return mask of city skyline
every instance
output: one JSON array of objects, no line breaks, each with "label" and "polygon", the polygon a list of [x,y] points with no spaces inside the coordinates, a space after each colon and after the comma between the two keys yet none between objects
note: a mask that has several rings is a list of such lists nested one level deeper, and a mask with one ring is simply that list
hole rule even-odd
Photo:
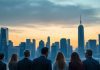
[{"label": "city skyline", "polygon": [[[68,28],[70,29],[69,30],[67,33],[67,28],[62,29],[64,28],[61,29],[62,32],[57,32],[59,31],[55,30],[57,33],[52,34],[54,35],[50,35],[51,31],[50,32],[50,33],[43,31],[39,32],[41,33],[36,32],[31,34],[31,32],[27,33],[30,35],[28,36],[29,35],[24,36],[24,34],[17,33],[19,34],[14,33],[14,34],[10,32],[9,31],[9,35],[12,35],[8,37],[10,38],[9,39],[13,41],[14,43],[14,45],[18,45],[20,42],[24,42],[27,38],[32,39],[36,39],[36,43],[38,47],[38,43],[40,40],[44,40],[46,44],[47,38],[49,35],[51,37],[51,41],[52,43],[56,41],[60,41],[60,37],[61,38],[71,39],[71,43],[74,48],[78,47],[78,33],[77,35],[78,32],[77,27],[73,29]],[[89,40],[90,39],[94,39],[98,40],[98,34],[100,34],[99,30],[95,29],[96,28],[92,29],[93,30],[92,31],[95,30],[97,32],[88,32],[91,31],[91,29],[91,27],[85,27],[84,25],[84,31],[85,29],[84,33],[85,31],[84,35],[85,33],[85,42]],[[71,31],[74,31],[72,34]],[[16,40],[16,36],[18,36],[17,38]],[[39,38],[40,33],[41,35]],[[100,26],[96,27],[99,28],[99,27]],[[43,33],[44,32],[46,33]]]},{"label": "city skyline", "polygon": [[[52,37],[51,38],[51,41],[52,43],[56,41],[60,41],[61,38],[64,38],[69,39],[70,37],[71,42],[71,46],[72,44],[74,48],[78,47],[78,31],[77,29],[79,25],[80,21],[80,15],[82,15],[82,22],[84,26],[85,43],[90,39],[94,39],[98,40],[98,34],[100,34],[100,4],[100,0],[64,0],[0,0],[0,27],[5,27],[9,28],[9,39],[13,41],[14,43],[14,45],[19,45],[19,43],[26,40],[26,38],[35,39],[38,46],[38,43],[41,39],[45,41],[45,44],[48,36]],[[16,38],[17,36],[17,40]]]},{"label": "city skyline", "polygon": [[[61,38],[60,41],[56,41],[52,43],[51,41],[51,37],[49,36],[48,36],[45,44],[44,40],[41,40],[37,43],[39,43],[38,48],[36,44],[36,39],[31,39],[27,38],[24,42],[19,42],[21,43],[17,46],[14,45],[14,41],[13,43],[10,39],[9,41],[9,28],[5,27],[2,27],[0,31],[0,52],[4,53],[5,57],[4,61],[5,60],[7,62],[11,56],[11,55],[15,53],[19,55],[20,59],[23,57],[23,53],[25,50],[29,50],[31,53],[31,57],[30,55],[31,60],[33,58],[39,57],[41,54],[41,52],[40,52],[43,47],[48,47],[49,49],[49,54],[48,58],[50,58],[53,62],[55,58],[57,53],[60,51],[64,54],[66,59],[68,58],[69,59],[71,55],[72,52],[77,52],[80,56],[82,60],[85,56],[84,55],[84,54],[87,49],[91,49],[94,53],[93,52],[93,57],[98,58],[100,58],[99,56],[100,54],[99,55],[100,49],[100,34],[98,34],[98,40],[94,39],[90,39],[86,42],[86,46],[85,44],[84,35],[84,27],[81,20],[80,18],[80,23],[77,29],[78,29],[78,48],[75,49],[73,46],[72,44],[71,46],[71,39]],[[98,44],[96,43],[99,42]]]}]

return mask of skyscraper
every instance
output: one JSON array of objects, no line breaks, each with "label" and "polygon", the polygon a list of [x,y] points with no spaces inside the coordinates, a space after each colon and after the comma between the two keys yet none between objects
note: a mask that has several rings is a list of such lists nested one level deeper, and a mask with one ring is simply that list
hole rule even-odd
[{"label": "skyscraper", "polygon": [[66,38],[62,38],[60,41],[60,51],[63,52],[63,53],[67,59],[67,42]]},{"label": "skyscraper", "polygon": [[[98,48],[98,53],[100,53],[100,34],[98,35],[99,41],[98,39],[99,43]],[[99,55],[100,57],[100,54]]]},{"label": "skyscraper", "polygon": [[44,41],[42,40],[40,41],[39,42],[39,47],[37,49],[37,56],[35,57],[39,57],[41,54],[41,50],[44,46],[45,47]]},{"label": "skyscraper", "polygon": [[31,48],[31,40],[30,39],[26,39],[26,48],[24,49],[30,50]]},{"label": "skyscraper", "polygon": [[48,35],[46,46],[47,48],[48,46],[49,50],[51,49],[50,46],[50,37]]},{"label": "skyscraper", "polygon": [[52,61],[53,63],[54,61],[56,58],[56,57],[59,47],[59,42],[56,42],[52,44],[51,49],[51,58],[50,58]]},{"label": "skyscraper", "polygon": [[99,39],[99,48],[100,46],[100,34],[98,35]]},{"label": "skyscraper", "polygon": [[25,42],[21,42],[19,46],[20,48],[20,57],[22,58],[24,56],[23,52],[25,51],[26,43]]},{"label": "skyscraper", "polygon": [[71,58],[70,57],[72,53],[72,46],[70,44],[70,39],[67,39],[67,58]]},{"label": "skyscraper", "polygon": [[1,50],[0,51],[3,52],[5,56],[5,59],[7,62],[8,58],[8,28],[1,28],[1,29],[0,33],[1,31],[0,36],[0,48]]},{"label": "skyscraper", "polygon": [[89,47],[93,52],[93,56],[95,56],[97,51],[96,40],[94,39],[92,40],[90,40],[88,41]]},{"label": "skyscraper", "polygon": [[78,27],[78,52],[81,57],[85,56],[84,55],[84,26],[82,25],[81,16],[80,17],[80,25]]},{"label": "skyscraper", "polygon": [[32,40],[31,49],[31,57],[34,58],[35,57],[36,47],[36,40],[34,39]]}]

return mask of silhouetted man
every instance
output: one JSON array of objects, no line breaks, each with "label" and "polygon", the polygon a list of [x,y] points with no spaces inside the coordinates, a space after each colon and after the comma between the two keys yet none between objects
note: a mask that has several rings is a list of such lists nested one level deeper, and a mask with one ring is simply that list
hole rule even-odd
[{"label": "silhouetted man", "polygon": [[32,61],[28,58],[30,57],[30,53],[29,50],[26,50],[24,53],[24,59],[22,59],[22,60],[18,62],[18,70],[32,70]]},{"label": "silhouetted man", "polygon": [[83,62],[85,69],[86,70],[99,70],[99,62],[92,58],[92,50],[87,50],[85,56],[86,56],[86,60],[84,61]]},{"label": "silhouetted man", "polygon": [[6,69],[6,65],[7,64],[3,63],[4,54],[2,53],[0,53],[0,70],[8,70]]},{"label": "silhouetted man", "polygon": [[42,48],[41,52],[41,56],[40,57],[33,60],[33,70],[52,70],[52,68],[51,61],[47,59],[48,55],[48,49],[49,48],[46,47]]}]

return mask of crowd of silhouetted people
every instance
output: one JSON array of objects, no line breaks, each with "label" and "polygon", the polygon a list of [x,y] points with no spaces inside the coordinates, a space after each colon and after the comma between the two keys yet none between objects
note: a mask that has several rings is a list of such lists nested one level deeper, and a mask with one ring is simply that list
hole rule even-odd
[{"label": "crowd of silhouetted people", "polygon": [[[55,62],[52,64],[51,60],[47,59],[49,50],[47,47],[43,47],[45,48],[42,48],[41,52],[41,56],[33,60],[33,61],[29,59],[30,55],[30,51],[29,50],[25,50],[24,53],[24,58],[22,60],[18,61],[18,57],[17,54],[13,54],[8,64],[8,66],[9,70],[100,70],[100,66],[99,62],[92,58],[92,52],[91,50],[87,50],[85,54],[86,60],[82,61],[81,60],[78,54],[79,53],[74,52],[72,53],[71,58],[69,64],[67,64],[67,63],[64,56],[62,52],[58,52],[57,56],[56,57]],[[7,70],[7,65],[3,62],[4,54],[2,53],[0,53],[0,70]]]}]

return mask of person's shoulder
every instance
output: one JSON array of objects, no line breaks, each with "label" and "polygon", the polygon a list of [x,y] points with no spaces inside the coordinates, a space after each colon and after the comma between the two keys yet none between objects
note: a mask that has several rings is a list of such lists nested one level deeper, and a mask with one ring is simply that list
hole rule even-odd
[{"label": "person's shoulder", "polygon": [[3,61],[3,65],[6,66],[6,63],[4,62]]},{"label": "person's shoulder", "polygon": [[0,64],[5,65],[7,64],[4,62],[0,62]]},{"label": "person's shoulder", "polygon": [[87,64],[90,63],[91,60],[89,59],[84,59],[86,60],[82,61],[83,64]]},{"label": "person's shoulder", "polygon": [[20,60],[19,59],[18,64],[23,63],[24,59]]},{"label": "person's shoulder", "polygon": [[33,62],[37,61],[38,59],[39,61],[39,58],[35,58],[34,60],[33,58]]},{"label": "person's shoulder", "polygon": [[98,61],[94,59],[91,59],[97,64],[99,64],[99,61]]},{"label": "person's shoulder", "polygon": [[47,62],[50,63],[51,63],[51,60],[47,59]]}]

